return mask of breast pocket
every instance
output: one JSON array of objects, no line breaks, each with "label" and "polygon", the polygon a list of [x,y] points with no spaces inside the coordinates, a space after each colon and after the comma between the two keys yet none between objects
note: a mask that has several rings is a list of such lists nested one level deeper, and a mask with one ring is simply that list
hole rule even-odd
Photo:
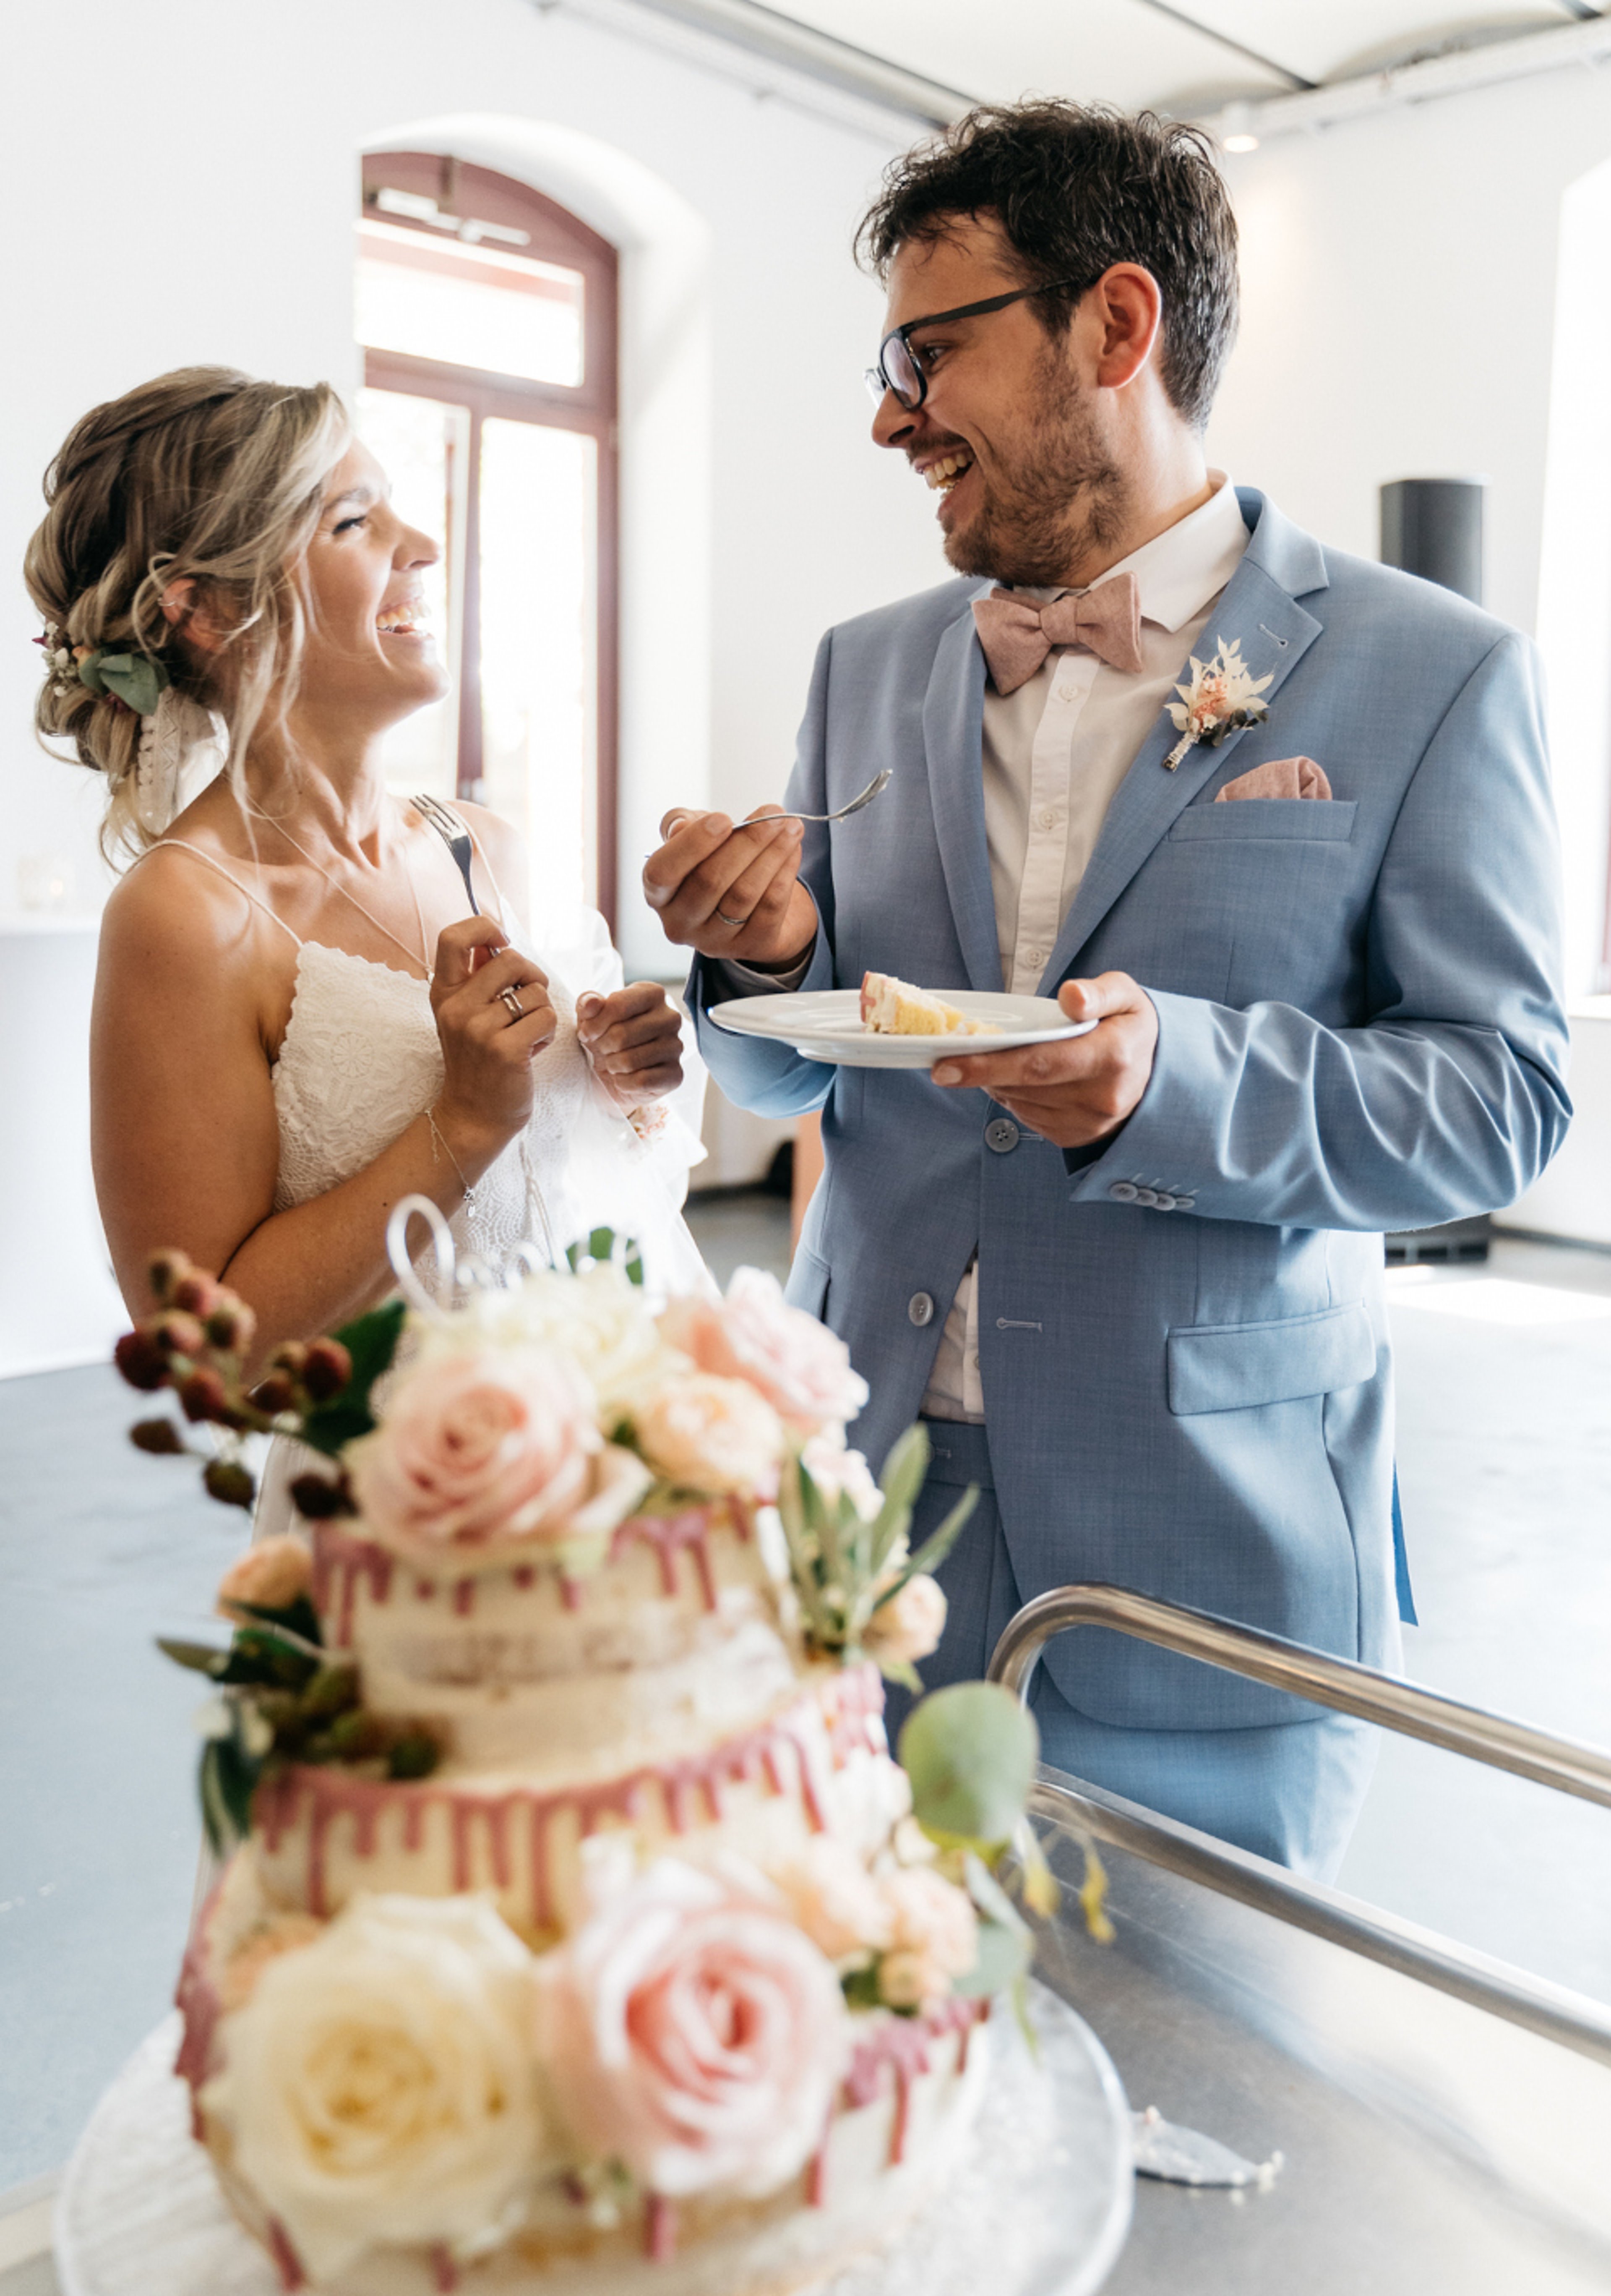
[{"label": "breast pocket", "polygon": [[1185,808],[1169,831],[1169,842],[1209,841],[1217,843],[1279,842],[1348,842],[1352,837],[1358,806],[1354,801],[1287,798],[1199,801]]}]

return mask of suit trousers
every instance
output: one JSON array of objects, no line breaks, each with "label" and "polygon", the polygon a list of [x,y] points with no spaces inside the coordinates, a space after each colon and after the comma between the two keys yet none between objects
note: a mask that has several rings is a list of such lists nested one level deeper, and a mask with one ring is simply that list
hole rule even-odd
[{"label": "suit trousers", "polygon": [[[1202,1731],[1121,1728],[1093,1722],[1067,1703],[1042,1666],[1036,1672],[1031,1702],[1046,1764],[1317,1880],[1330,1882],[1340,1865],[1375,1766],[1380,1734],[1373,1727],[1340,1714],[1280,1726]],[[919,1668],[927,1690],[983,1676],[1000,1635],[1021,1603],[1000,1520],[985,1427],[928,1420],[933,1457],[912,1528],[914,1548],[936,1528],[967,1485],[978,1486],[979,1500],[938,1577],[948,1599],[947,1625],[940,1649]],[[888,1710],[892,1743],[912,1700],[891,1685]]]}]

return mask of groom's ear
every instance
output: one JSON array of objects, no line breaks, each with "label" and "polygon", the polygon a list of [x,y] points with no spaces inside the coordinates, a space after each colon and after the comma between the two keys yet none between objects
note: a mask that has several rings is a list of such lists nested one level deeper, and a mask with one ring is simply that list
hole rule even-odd
[{"label": "groom's ear", "polygon": [[1162,329],[1163,315],[1162,293],[1153,275],[1141,265],[1123,263],[1110,266],[1076,308],[1073,324],[1076,337],[1087,327],[1094,332],[1094,379],[1100,389],[1121,390],[1134,380],[1152,357]]}]

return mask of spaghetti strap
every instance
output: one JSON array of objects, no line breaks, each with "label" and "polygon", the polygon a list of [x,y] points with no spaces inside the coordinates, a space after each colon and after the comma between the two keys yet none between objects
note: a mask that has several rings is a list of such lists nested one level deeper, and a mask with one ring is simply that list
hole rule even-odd
[{"label": "spaghetti strap", "polygon": [[166,838],[155,841],[146,851],[153,851],[166,847],[186,851],[201,861],[228,881],[249,900],[289,935],[299,951],[304,946],[303,941],[265,900],[247,886],[217,858],[200,847],[183,840]]}]

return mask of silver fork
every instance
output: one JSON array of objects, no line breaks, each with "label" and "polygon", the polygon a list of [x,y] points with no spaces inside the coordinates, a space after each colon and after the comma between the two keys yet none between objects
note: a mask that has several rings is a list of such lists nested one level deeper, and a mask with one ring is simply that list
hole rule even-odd
[{"label": "silver fork", "polygon": [[840,821],[862,810],[879,797],[893,778],[893,770],[887,768],[880,771],[866,787],[842,808],[823,816],[801,813],[785,812],[763,816],[767,819],[796,818],[805,823],[825,824]]},{"label": "silver fork", "polygon": [[413,796],[410,801],[426,823],[436,830],[448,848],[463,880],[472,914],[482,914],[476,896],[471,875],[472,840],[460,821],[431,795],[422,793]]}]

